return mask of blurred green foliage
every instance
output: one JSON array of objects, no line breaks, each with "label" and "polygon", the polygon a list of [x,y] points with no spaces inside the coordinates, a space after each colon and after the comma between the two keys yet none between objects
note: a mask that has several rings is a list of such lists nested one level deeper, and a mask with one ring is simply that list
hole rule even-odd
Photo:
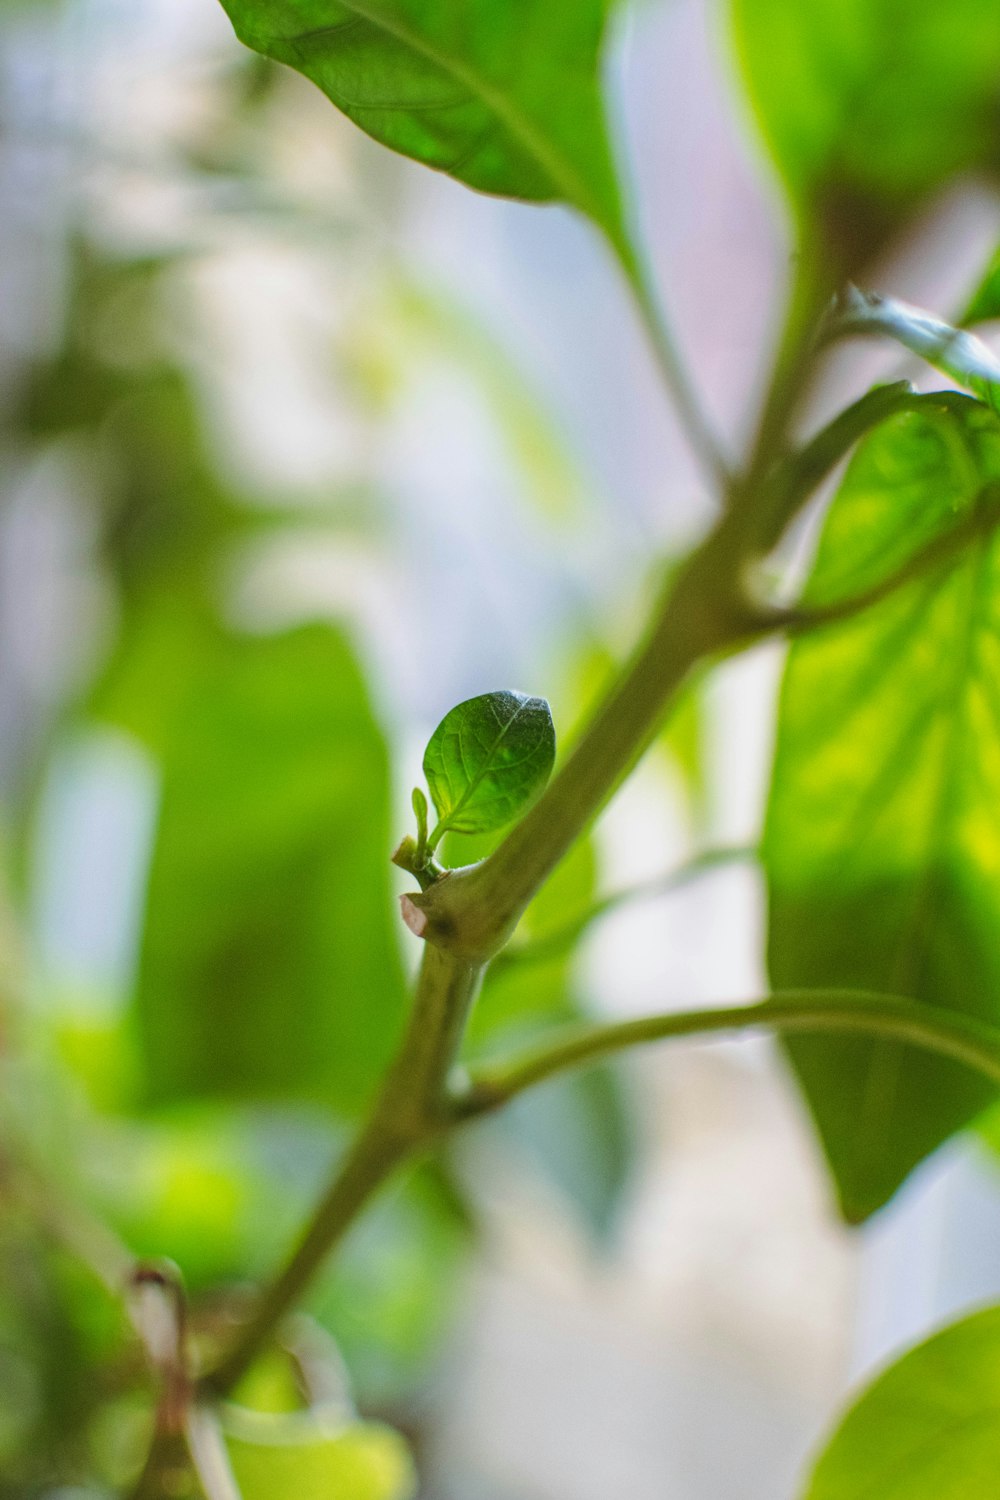
[{"label": "blurred green foliage", "polygon": [[825,257],[834,281],[858,269],[896,234],[936,190],[966,174],[1000,172],[1000,137],[995,127],[1000,101],[1000,32],[991,0],[951,0],[945,5],[874,0],[731,0],[734,28],[750,96],[782,176],[789,189],[802,241]]}]

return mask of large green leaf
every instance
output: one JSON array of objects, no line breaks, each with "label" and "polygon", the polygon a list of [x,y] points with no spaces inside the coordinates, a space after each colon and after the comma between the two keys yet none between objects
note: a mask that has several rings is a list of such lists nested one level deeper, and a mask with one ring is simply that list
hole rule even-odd
[{"label": "large green leaf", "polygon": [[821,1457],[802,1500],[957,1500],[995,1500],[1000,1472],[1000,1307],[975,1313],[931,1338],[885,1371],[851,1408]]},{"label": "large green leaf", "polygon": [[[957,559],[952,555],[847,622],[816,630],[791,646],[782,690],[773,785],[763,842],[770,889],[769,964],[774,987],[841,986],[894,992],[998,1022],[1000,1012],[1000,538],[984,526]],[[982,487],[1000,483],[1000,422],[990,410],[966,397],[946,396],[885,424],[859,449],[830,512],[806,597],[815,604],[848,596],[886,576],[976,506]],[[834,1172],[845,1217],[859,1221],[886,1202],[914,1166],[980,1111],[993,1095],[989,1085],[954,1063],[889,1042],[800,1037],[788,1044]],[[978,504],[996,505],[988,489]]]},{"label": "large green leaf", "polygon": [[134,1009],[146,1095],[156,1102],[199,1094],[304,1097],[352,1110],[364,1102],[391,1049],[404,1002],[400,963],[390,921],[387,753],[351,649],[340,631],[315,625],[273,639],[219,636],[188,657],[183,680],[172,683],[169,721],[157,725],[163,774],[162,808],[153,858]]},{"label": "large green leaf", "polygon": [[866,257],[933,190],[961,173],[1000,168],[1000,20],[994,0],[949,0],[943,4],[909,0],[731,0],[738,45],[751,95],[769,144],[805,225],[819,227],[844,273]]},{"label": "large green leaf", "polygon": [[607,0],[222,0],[239,37],[247,46],[305,73],[350,118],[377,141],[485,192],[535,201],[560,200],[579,208],[618,239],[621,233],[621,205],[606,132],[599,83],[600,52]]}]

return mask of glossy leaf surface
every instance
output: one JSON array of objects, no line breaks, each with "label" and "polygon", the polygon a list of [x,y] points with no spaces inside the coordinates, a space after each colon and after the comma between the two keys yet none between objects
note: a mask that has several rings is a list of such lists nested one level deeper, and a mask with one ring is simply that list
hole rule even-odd
[{"label": "glossy leaf surface", "polygon": [[[984,524],[959,555],[946,557],[870,609],[800,638],[790,649],[780,703],[777,748],[763,850],[770,890],[769,963],[773,988],[832,986],[887,991],[1000,1022],[1000,681],[1000,538]],[[815,605],[847,597],[884,578],[969,511],[983,487],[1000,481],[1000,424],[992,411],[967,398],[942,396],[939,404],[894,419],[875,432],[857,453],[828,517],[806,598]],[[993,1095],[988,1084],[956,1064],[896,1044],[848,1039],[795,1038],[788,1045],[831,1163],[846,1218],[860,1221],[887,1201],[916,1164],[976,1115]]]},{"label": "glossy leaf surface", "polygon": [[848,286],[839,298],[828,321],[828,330],[831,337],[854,334],[888,337],[945,374],[995,409],[1000,409],[1000,361],[982,340],[965,330],[957,328],[911,304]]},{"label": "glossy leaf surface", "polygon": [[854,1404],[820,1459],[802,1500],[919,1500],[986,1500],[995,1494],[1000,1466],[1000,1309],[992,1308],[976,1313],[926,1341],[884,1372]]},{"label": "glossy leaf surface", "polygon": [[817,227],[845,272],[873,251],[925,196],[960,173],[1000,170],[1000,25],[993,0],[951,0],[945,5],[886,0],[733,0],[733,15],[744,72],[764,133],[808,232]]},{"label": "glossy leaf surface", "polygon": [[134,1005],[147,1097],[156,1101],[207,1094],[311,1098],[351,1111],[364,1102],[390,1051],[403,1005],[402,977],[392,928],[385,852],[389,845],[386,751],[349,644],[335,629],[315,625],[275,638],[220,637],[192,659],[166,725],[160,726],[163,787]]},{"label": "glossy leaf surface", "polygon": [[506,824],[540,792],[550,776],[555,756],[555,734],[549,707],[544,699],[509,691],[496,691],[465,701],[450,711],[436,728],[425,751],[423,768],[440,823],[431,838],[434,844],[445,831],[473,834],[489,832]]},{"label": "glossy leaf surface", "polygon": [[579,208],[616,237],[620,234],[620,201],[605,128],[599,81],[599,62],[606,7],[603,0],[354,0],[222,0],[239,38],[247,45],[306,74],[350,118],[377,141],[485,192],[534,201],[561,201]]}]

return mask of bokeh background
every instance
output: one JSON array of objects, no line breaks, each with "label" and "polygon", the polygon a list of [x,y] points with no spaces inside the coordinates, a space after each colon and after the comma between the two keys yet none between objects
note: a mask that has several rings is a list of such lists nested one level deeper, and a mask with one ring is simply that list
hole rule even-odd
[{"label": "bokeh background", "polygon": [[[0,1241],[0,1495],[112,1495],[140,1453],[147,1403],[119,1293],[126,1252],[173,1256],[209,1326],[282,1256],[392,1047],[418,947],[396,920],[390,850],[405,831],[425,738],[457,700],[503,685],[548,696],[563,740],[631,641],[664,571],[713,515],[621,285],[596,236],[567,212],[490,201],[378,149],[300,78],[263,65],[240,48],[215,0],[6,0],[0,7],[0,788],[5,876]],[[299,1335],[366,1414],[397,1424],[414,1444],[427,1500],[591,1500],[626,1488],[635,1500],[787,1500],[851,1381],[950,1313],[1000,1292],[1000,1198],[989,1133],[946,1147],[863,1232],[843,1229],[791,1079],[765,1040],[666,1048],[542,1092],[474,1131],[379,1202],[313,1295]],[[614,1016],[760,995],[762,891],[750,859],[733,859],[669,895],[655,883],[697,849],[752,849],[760,823],[780,650],[768,647],[695,683],[646,761],[529,917],[535,933],[560,927],[603,892],[641,888],[564,954],[506,965],[486,985],[471,1039],[485,1053],[579,1010]],[[735,452],[747,434],[786,280],[789,247],[782,207],[737,90],[721,6],[702,0],[642,0],[619,21],[608,61],[618,125],[658,282],[712,416]],[[997,203],[971,190],[938,204],[884,275],[886,289],[947,313],[971,285],[997,239]],[[821,401],[847,393],[883,366],[856,351],[837,359]]]}]

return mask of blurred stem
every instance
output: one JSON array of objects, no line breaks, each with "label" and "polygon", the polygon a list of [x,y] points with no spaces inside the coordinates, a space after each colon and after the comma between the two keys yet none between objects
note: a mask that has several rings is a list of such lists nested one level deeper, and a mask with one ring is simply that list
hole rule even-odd
[{"label": "blurred stem", "polygon": [[838,1033],[885,1038],[959,1061],[1000,1086],[1000,1029],[902,996],[874,992],[819,989],[783,991],[755,1004],[653,1015],[623,1022],[577,1027],[507,1063],[474,1072],[465,1090],[453,1099],[454,1118],[464,1121],[496,1110],[529,1088],[572,1069],[593,1064],[631,1047],[656,1041],[766,1028],[787,1033]]},{"label": "blurred stem", "polygon": [[564,955],[591,925],[624,905],[670,893],[721,867],[754,859],[759,851],[752,845],[732,845],[705,849],[674,869],[660,876],[608,894],[571,920],[559,927],[502,950],[494,962],[493,969],[542,962]]},{"label": "blurred stem", "polygon": [[787,437],[808,395],[816,352],[815,332],[835,285],[821,270],[822,262],[804,246],[796,260],[782,328],[775,351],[771,377],[758,419],[757,428],[744,473],[730,488],[730,502],[735,508],[752,503],[757,487],[786,449]]},{"label": "blurred stem", "polygon": [[692,451],[719,492],[726,494],[732,478],[729,463],[707,417],[667,319],[660,299],[654,289],[650,274],[637,252],[625,242],[613,242],[614,249],[631,291],[655,361]]},{"label": "blurred stem", "polygon": [[446,1079],[461,1041],[465,1021],[479,978],[480,970],[427,943],[424,952],[410,1018],[398,1055],[387,1075],[370,1118],[339,1167],[285,1267],[265,1291],[252,1318],[238,1330],[232,1345],[202,1383],[214,1395],[229,1393],[248,1370],[368,1201],[402,1163],[421,1152],[446,1124]]}]

